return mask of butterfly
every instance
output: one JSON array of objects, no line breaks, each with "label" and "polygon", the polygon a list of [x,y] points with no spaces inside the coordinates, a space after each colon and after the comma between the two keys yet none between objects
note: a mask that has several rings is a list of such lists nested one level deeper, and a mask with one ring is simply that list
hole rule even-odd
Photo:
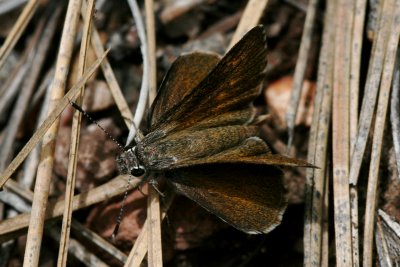
[{"label": "butterfly", "polygon": [[117,160],[121,172],[139,176],[146,174],[164,175],[169,184],[178,192],[188,197],[235,228],[250,234],[267,233],[279,225],[287,205],[282,180],[283,173],[279,166],[301,166],[312,167],[307,162],[272,153],[267,143],[258,137],[259,128],[256,124],[257,118],[252,102],[260,95],[262,83],[265,76],[267,49],[264,29],[262,25],[253,28],[223,57],[211,53],[195,52],[178,57],[167,72],[149,112],[147,134],[138,133],[133,142]]}]

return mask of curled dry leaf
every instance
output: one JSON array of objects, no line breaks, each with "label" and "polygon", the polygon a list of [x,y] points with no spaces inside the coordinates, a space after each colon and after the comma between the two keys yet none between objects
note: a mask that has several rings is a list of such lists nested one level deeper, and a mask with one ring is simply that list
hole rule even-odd
[{"label": "curled dry leaf", "polygon": [[[287,76],[280,79],[269,84],[264,94],[267,104],[270,113],[276,121],[276,123],[280,128],[284,128],[285,122],[285,117],[286,111],[289,101],[293,83],[293,77]],[[314,95],[315,87],[315,83],[309,81],[305,81],[304,83],[296,121],[296,125],[303,125],[308,127],[311,125],[313,109]]]}]

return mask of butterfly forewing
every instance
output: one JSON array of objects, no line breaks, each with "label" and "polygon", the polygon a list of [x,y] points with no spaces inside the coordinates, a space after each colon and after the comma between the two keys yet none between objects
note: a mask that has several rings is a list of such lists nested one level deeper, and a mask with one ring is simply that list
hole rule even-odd
[{"label": "butterfly forewing", "polygon": [[264,31],[262,26],[258,26],[249,31],[221,60],[205,78],[196,86],[178,103],[172,108],[166,111],[151,127],[150,131],[162,131],[164,135],[191,127],[207,118],[220,114],[236,110],[240,110],[249,105],[260,93],[260,85],[263,79],[266,65],[266,57],[267,51]]},{"label": "butterfly forewing", "polygon": [[196,87],[208,74],[216,65],[220,61],[220,56],[216,54],[200,52],[194,52],[185,55],[179,56],[173,63],[167,73],[162,83],[149,113],[149,122],[150,126],[158,123],[159,119],[163,114],[168,112]]}]

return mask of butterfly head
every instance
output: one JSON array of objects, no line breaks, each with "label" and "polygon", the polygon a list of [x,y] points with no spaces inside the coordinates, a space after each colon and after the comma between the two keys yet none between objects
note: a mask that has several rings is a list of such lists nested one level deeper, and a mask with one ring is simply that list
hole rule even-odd
[{"label": "butterfly head", "polygon": [[118,169],[121,174],[129,174],[133,176],[138,177],[142,176],[146,172],[145,168],[141,165],[137,156],[136,150],[136,146],[132,147],[129,147],[125,149],[125,151],[117,156],[117,165]]}]

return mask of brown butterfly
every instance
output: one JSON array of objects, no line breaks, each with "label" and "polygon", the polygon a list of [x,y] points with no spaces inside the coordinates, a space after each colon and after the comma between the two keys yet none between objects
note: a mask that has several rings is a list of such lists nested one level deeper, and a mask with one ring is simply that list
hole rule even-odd
[{"label": "brown butterfly", "polygon": [[171,67],[163,81],[149,114],[149,127],[146,135],[137,134],[133,145],[120,156],[118,160],[121,171],[138,177],[146,173],[164,174],[168,182],[173,185],[176,191],[185,195],[236,228],[251,234],[268,233],[280,223],[286,204],[282,182],[282,170],[276,165],[293,166],[312,166],[306,162],[272,153],[266,143],[257,136],[259,130],[255,122],[255,112],[251,102],[260,94],[266,63],[267,50],[263,26],[258,26],[249,31],[222,59],[215,54],[195,52],[178,57]]}]

